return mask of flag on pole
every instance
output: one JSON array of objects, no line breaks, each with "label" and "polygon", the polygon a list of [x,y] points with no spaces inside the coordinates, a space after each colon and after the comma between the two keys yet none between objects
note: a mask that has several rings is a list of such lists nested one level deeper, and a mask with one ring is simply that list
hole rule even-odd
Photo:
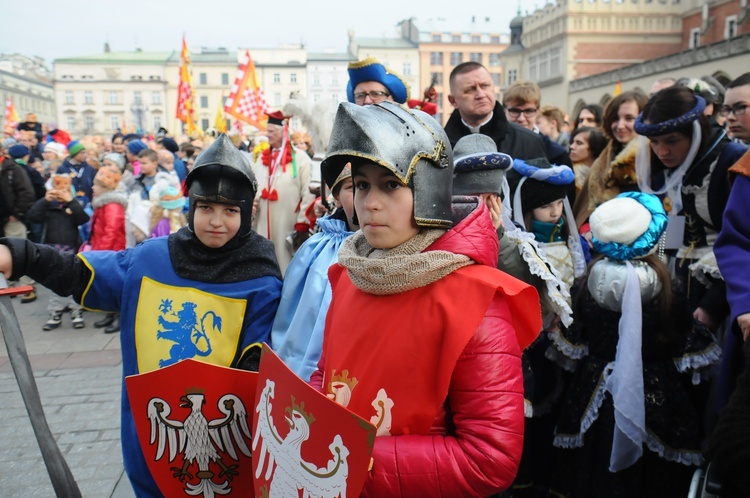
[{"label": "flag on pole", "polygon": [[220,101],[218,109],[216,114],[214,127],[218,133],[226,133],[227,131],[226,119],[224,118],[222,104]]},{"label": "flag on pole", "polygon": [[613,92],[613,97],[615,97],[621,94],[622,92],[622,86],[620,81],[617,81],[615,88]]},{"label": "flag on pole", "polygon": [[248,50],[246,51],[241,63],[229,96],[225,102],[224,111],[237,119],[248,123],[262,130],[266,130],[268,106],[263,92],[258,83],[255,67]]},{"label": "flag on pole", "polygon": [[16,111],[13,103],[10,97],[6,97],[4,120],[4,130],[6,134],[12,135],[16,134],[19,122],[19,117]]},{"label": "flag on pole", "polygon": [[194,94],[190,69],[190,56],[184,35],[183,34],[180,68],[180,76],[178,88],[178,96],[176,118],[186,124],[188,135],[192,135],[196,128],[194,116]]}]

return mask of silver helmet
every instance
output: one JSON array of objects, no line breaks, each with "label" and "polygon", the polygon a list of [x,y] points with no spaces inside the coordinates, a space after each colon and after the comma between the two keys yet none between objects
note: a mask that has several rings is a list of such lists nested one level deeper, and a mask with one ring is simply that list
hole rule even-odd
[{"label": "silver helmet", "polygon": [[322,173],[326,182],[333,184],[347,163],[351,163],[353,172],[361,164],[372,163],[385,167],[414,192],[414,218],[418,226],[435,228],[452,226],[451,213],[451,198],[453,167],[452,150],[447,135],[434,118],[422,111],[406,109],[395,103],[388,101],[363,107],[346,102],[340,104],[335,118],[327,156],[322,163]]}]

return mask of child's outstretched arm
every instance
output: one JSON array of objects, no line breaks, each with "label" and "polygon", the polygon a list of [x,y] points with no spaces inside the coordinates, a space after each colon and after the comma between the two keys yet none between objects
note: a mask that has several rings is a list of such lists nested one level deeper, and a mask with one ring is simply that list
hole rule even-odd
[{"label": "child's outstretched arm", "polygon": [[0,238],[0,269],[5,275],[8,280],[17,280],[20,276],[27,275],[59,295],[64,296],[72,295],[78,303],[91,276],[91,272],[77,256],[69,254],[65,255],[59,253],[49,246],[35,244],[25,239],[7,238]]}]

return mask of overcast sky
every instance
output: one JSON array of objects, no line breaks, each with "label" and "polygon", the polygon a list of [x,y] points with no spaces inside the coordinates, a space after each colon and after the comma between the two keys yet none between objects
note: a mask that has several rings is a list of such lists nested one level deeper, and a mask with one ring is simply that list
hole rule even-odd
[{"label": "overcast sky", "polygon": [[[401,20],[414,16],[418,19],[439,18],[453,19],[460,25],[466,24],[472,15],[489,17],[503,27],[502,33],[509,32],[508,25],[517,12],[518,0],[474,0],[466,3],[429,0],[376,0],[367,2],[347,0],[213,0],[128,0],[121,2],[85,0],[3,0],[0,9],[0,53],[17,53],[41,56],[50,62],[55,58],[92,55],[102,51],[106,40],[113,51],[130,51],[138,47],[145,51],[167,51],[179,49],[183,31],[191,49],[201,46],[235,48],[271,48],[283,43],[305,43],[308,49],[315,52],[330,48],[342,53],[346,51],[348,30],[354,30],[358,37],[395,36],[395,26]],[[544,1],[521,0],[524,11],[543,5]]]}]

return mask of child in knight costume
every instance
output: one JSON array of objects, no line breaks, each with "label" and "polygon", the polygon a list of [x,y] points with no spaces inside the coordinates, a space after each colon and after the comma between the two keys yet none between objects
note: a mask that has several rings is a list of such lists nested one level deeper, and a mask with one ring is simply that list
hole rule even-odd
[{"label": "child in knight costume", "polygon": [[[493,215],[500,244],[500,253],[497,268],[535,287],[540,295],[541,309],[546,331],[551,325],[556,329],[558,321],[567,327],[573,322],[569,286],[562,281],[558,272],[551,265],[533,234],[523,231],[511,221],[510,189],[505,172],[513,165],[513,160],[506,154],[498,153],[494,141],[485,135],[472,134],[459,139],[454,150],[455,162],[453,188],[454,195],[478,195],[483,199],[492,213],[502,210],[502,217],[498,214]],[[548,486],[552,457],[552,431],[555,424],[551,413],[563,391],[563,382],[558,367],[544,357],[550,341],[544,331],[530,347],[523,352],[522,360],[524,380],[525,422],[524,450],[517,477],[513,484],[514,492],[531,492]],[[502,192],[504,204],[500,210],[500,196]]]},{"label": "child in knight costume", "polygon": [[373,464],[362,497],[489,496],[507,488],[513,480],[521,454],[523,434],[523,394],[520,352],[534,340],[541,327],[538,296],[533,288],[496,270],[498,239],[485,205],[476,198],[459,197],[451,205],[452,153],[446,134],[435,120],[421,111],[410,111],[389,102],[362,107],[347,103],[339,104],[327,157],[323,162],[323,176],[330,185],[348,162],[352,166],[355,211],[361,230],[346,240],[339,253],[339,263],[329,270],[333,296],[327,318],[320,365],[310,383],[358,415],[370,419],[378,429],[373,452]]},{"label": "child in knight costume", "polygon": [[316,370],[321,351],[325,321],[331,298],[331,288],[328,278],[328,268],[337,262],[339,251],[345,240],[359,228],[354,221],[353,188],[350,167],[346,165],[330,187],[337,206],[334,214],[317,219],[318,232],[305,242],[295,254],[285,274],[281,300],[273,325],[271,336],[272,347],[282,360],[302,379],[309,381],[311,374]]},{"label": "child in knight costume", "polygon": [[554,489],[556,496],[608,497],[613,496],[686,496],[692,472],[701,463],[700,444],[701,430],[697,413],[684,386],[681,372],[693,372],[696,380],[700,377],[698,371],[718,361],[719,347],[704,327],[694,326],[679,295],[672,292],[670,273],[654,252],[667,224],[667,216],[657,196],[628,191],[599,206],[590,217],[594,248],[600,254],[590,266],[587,279],[581,286],[574,311],[576,319],[571,327],[561,330],[564,340],[553,343],[576,366],[567,393],[563,398],[554,441],[555,447],[564,448]]},{"label": "child in knight costume", "polygon": [[[188,226],[169,236],[147,240],[134,248],[121,251],[94,251],[64,257],[48,247],[17,239],[0,239],[0,268],[7,276],[32,275],[49,288],[62,295],[72,294],[86,309],[121,312],[121,344],[124,376],[156,370],[189,358],[224,366],[242,368],[249,364],[253,345],[268,340],[281,289],[280,273],[271,243],[250,230],[251,208],[256,189],[256,181],[246,161],[225,135],[221,135],[196,161],[186,180],[190,204]],[[138,440],[127,394],[123,389],[121,430],[125,467],[137,496],[161,496],[144,459]],[[222,324],[217,329],[204,320],[209,315]]]}]

